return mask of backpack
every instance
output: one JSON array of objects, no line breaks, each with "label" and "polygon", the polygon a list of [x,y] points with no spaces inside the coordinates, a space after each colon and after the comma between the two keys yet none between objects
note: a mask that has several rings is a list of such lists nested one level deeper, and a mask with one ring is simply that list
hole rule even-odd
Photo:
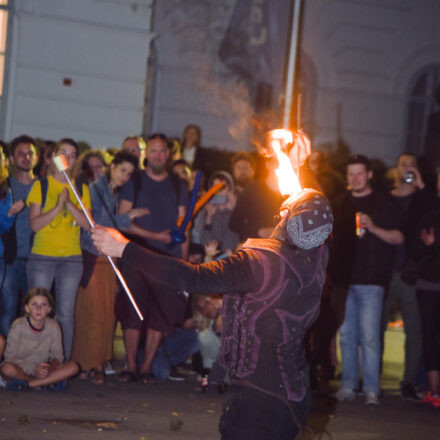
[{"label": "backpack", "polygon": [[[45,177],[40,179],[41,191],[42,199],[41,208],[43,212],[43,210],[46,200],[48,188],[48,181],[47,177]],[[75,188],[79,194],[80,197],[84,196],[83,195],[83,185],[82,181],[78,178],[74,180],[74,184]]]},{"label": "backpack", "polygon": [[[134,189],[133,206],[135,209],[139,195],[142,184],[141,171],[135,172],[132,177]],[[177,175],[173,173],[169,173],[168,175],[171,181],[172,186],[174,191],[176,195],[177,204],[176,208],[178,207],[180,196],[180,179]],[[144,238],[137,235],[128,233],[124,233],[124,236],[137,244],[141,246],[149,246]]]},{"label": "backpack", "polygon": [[[136,203],[138,199],[140,191],[142,185],[141,172],[137,171],[139,172],[134,173],[132,178],[133,178],[134,193],[133,202],[133,208],[137,207]],[[174,173],[169,173],[168,176],[170,179],[177,198],[177,204],[179,203],[180,195],[180,178]]]},{"label": "backpack", "polygon": [[[4,253],[3,258],[6,264],[11,265],[14,261],[17,255],[17,249],[16,228],[15,226],[17,217],[15,217],[14,223],[7,233],[1,234],[1,239],[3,243],[4,247]],[[41,188],[41,194],[42,198],[41,207],[43,211],[43,209],[46,201],[48,188],[48,181],[47,176],[43,178],[39,179]],[[79,179],[75,179],[75,186],[81,198],[83,194],[83,188],[82,184]],[[32,246],[35,233],[32,233],[30,239],[30,245],[32,249]],[[10,187],[10,178],[8,176],[7,182]]]},{"label": "backpack", "polygon": [[[16,232],[15,228],[16,216],[12,226],[7,232],[1,234],[1,239],[3,243],[4,247],[4,251],[3,258],[6,264],[12,264],[16,256],[17,252]],[[10,188],[10,177],[8,177],[7,180],[8,187]]]}]

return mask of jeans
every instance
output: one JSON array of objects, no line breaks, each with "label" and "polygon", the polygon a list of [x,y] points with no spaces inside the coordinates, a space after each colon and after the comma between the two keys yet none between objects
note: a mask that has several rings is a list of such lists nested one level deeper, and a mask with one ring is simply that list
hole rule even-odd
[{"label": "jeans", "polygon": [[152,372],[155,377],[160,380],[167,379],[170,374],[170,368],[179,364],[195,353],[199,350],[198,335],[195,329],[190,329],[176,328],[173,332],[165,336],[156,354],[152,364]]},{"label": "jeans", "polygon": [[198,336],[200,347],[200,351],[202,356],[203,362],[203,367],[209,369],[213,366],[217,359],[220,350],[221,344],[220,336],[216,335],[212,328],[207,328],[198,332]]},{"label": "jeans", "polygon": [[19,307],[21,299],[27,292],[27,282],[26,269],[27,259],[21,258],[16,258],[11,265],[3,265],[3,259],[1,263],[3,269],[1,272],[3,281],[0,292],[0,334],[7,337],[11,325],[19,313]]},{"label": "jeans", "polygon": [[396,272],[394,274],[387,293],[384,298],[382,324],[382,334],[384,334],[388,323],[390,310],[393,301],[396,301],[401,311],[404,326],[405,336],[405,364],[403,382],[416,385],[422,353],[422,330],[419,307],[415,287],[407,284],[401,278],[400,273]]},{"label": "jeans", "polygon": [[31,254],[28,261],[27,268],[28,285],[30,289],[37,287],[42,287],[50,290],[53,282],[55,281],[55,316],[61,327],[63,335],[64,353],[66,360],[70,359],[74,332],[74,319],[75,305],[77,292],[83,269],[82,262],[82,256],[78,255],[67,257],[53,257],[35,254]]},{"label": "jeans", "polygon": [[345,309],[345,318],[340,330],[340,343],[342,359],[342,388],[353,389],[357,388],[359,383],[359,360],[358,347],[361,347],[361,354],[363,385],[364,393],[370,392],[379,393],[379,376],[381,352],[380,347],[380,337],[381,315],[384,287],[376,285],[349,285]]}]

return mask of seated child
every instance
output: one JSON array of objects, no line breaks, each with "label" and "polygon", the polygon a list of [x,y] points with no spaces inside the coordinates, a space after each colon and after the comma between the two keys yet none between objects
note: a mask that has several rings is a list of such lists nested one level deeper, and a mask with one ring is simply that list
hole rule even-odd
[{"label": "seated child", "polygon": [[48,317],[54,305],[49,291],[43,288],[35,288],[30,290],[24,300],[26,316],[15,320],[9,332],[3,361],[0,367],[0,373],[9,380],[9,388],[20,390],[48,386],[52,389],[65,389],[65,380],[77,374],[79,370],[78,364],[73,361],[63,363],[64,359],[60,326],[54,319]]}]

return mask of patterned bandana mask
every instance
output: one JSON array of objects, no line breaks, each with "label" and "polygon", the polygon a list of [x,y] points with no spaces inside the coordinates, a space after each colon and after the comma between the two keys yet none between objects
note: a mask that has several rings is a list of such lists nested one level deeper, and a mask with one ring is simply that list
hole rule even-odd
[{"label": "patterned bandana mask", "polygon": [[283,203],[279,211],[283,217],[275,229],[281,232],[280,229],[285,230],[282,237],[299,248],[308,250],[323,245],[333,228],[333,214],[328,201],[320,192],[310,189],[305,189],[298,195],[292,196]]}]

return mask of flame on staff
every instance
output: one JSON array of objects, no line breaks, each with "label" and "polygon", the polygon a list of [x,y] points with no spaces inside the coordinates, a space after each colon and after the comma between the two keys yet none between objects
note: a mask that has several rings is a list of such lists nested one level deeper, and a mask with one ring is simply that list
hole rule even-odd
[{"label": "flame on staff", "polygon": [[[277,157],[279,166],[275,171],[278,179],[278,183],[281,194],[290,196],[298,194],[302,190],[297,174],[294,170],[294,165],[288,155],[286,148],[292,145],[293,139],[293,135],[291,131],[283,129],[277,129],[269,131],[269,139],[270,145]],[[299,164],[295,164],[296,168],[298,169]]]}]

